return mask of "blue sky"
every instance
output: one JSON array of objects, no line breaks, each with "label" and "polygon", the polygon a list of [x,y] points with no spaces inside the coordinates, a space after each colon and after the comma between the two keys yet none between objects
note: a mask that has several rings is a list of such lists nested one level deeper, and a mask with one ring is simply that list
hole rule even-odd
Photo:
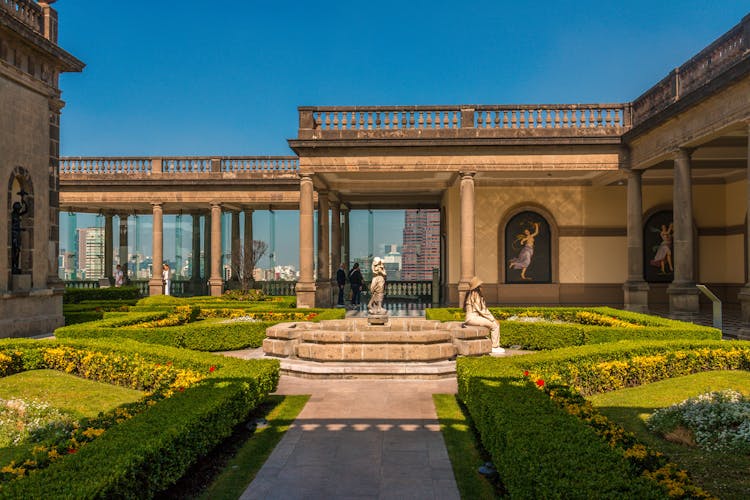
[{"label": "blue sky", "polygon": [[[83,73],[63,75],[62,155],[291,155],[286,140],[296,135],[298,105],[490,104],[606,102],[629,102],[742,19],[749,12],[747,0],[695,1],[598,0],[518,2],[495,1],[265,2],[155,1],[63,0],[54,4],[60,15],[60,45],[87,64]],[[383,229],[382,244],[401,235],[393,229]],[[297,246],[294,239],[279,244]],[[282,222],[293,223],[289,213]]]}]

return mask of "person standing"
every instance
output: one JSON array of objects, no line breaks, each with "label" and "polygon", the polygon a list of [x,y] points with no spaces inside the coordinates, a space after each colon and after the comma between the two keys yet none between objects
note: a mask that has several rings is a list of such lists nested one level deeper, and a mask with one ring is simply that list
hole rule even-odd
[{"label": "person standing", "polygon": [[336,274],[336,279],[338,287],[338,295],[337,306],[344,306],[344,290],[346,282],[346,271],[345,264],[341,263],[339,268]]},{"label": "person standing", "polygon": [[492,354],[501,354],[506,351],[499,345],[499,324],[487,307],[481,289],[482,281],[475,276],[470,282],[469,286],[469,290],[466,294],[464,301],[464,308],[466,316],[465,325],[486,327],[490,329],[490,335],[492,343]]},{"label": "person standing", "polygon": [[164,262],[162,272],[162,277],[164,284],[164,294],[168,296],[170,295],[170,286],[171,282],[170,277],[170,266]]},{"label": "person standing", "polygon": [[361,289],[363,281],[363,277],[361,271],[359,267],[359,263],[355,263],[352,269],[349,274],[349,279],[352,292],[352,306],[360,306],[360,297]]},{"label": "person standing", "polygon": [[124,274],[122,270],[122,266],[119,264],[117,264],[114,279],[115,277],[115,287],[120,287],[123,285],[124,279]]}]

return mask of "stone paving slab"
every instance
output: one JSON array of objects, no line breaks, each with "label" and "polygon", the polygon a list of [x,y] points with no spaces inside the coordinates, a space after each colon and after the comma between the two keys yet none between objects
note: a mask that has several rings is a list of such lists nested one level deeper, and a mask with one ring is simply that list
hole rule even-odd
[{"label": "stone paving slab", "polygon": [[432,400],[432,393],[456,393],[456,380],[314,380],[282,376],[277,394],[311,394],[310,399],[241,498],[246,500],[255,499],[460,499]]}]

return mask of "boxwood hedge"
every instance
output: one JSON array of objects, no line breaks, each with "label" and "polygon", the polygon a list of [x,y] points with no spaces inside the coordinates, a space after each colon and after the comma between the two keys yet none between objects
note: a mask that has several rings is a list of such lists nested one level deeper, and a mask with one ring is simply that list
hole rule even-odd
[{"label": "boxwood hedge", "polygon": [[147,345],[123,339],[117,343],[97,340],[0,341],[0,354],[20,361],[15,368],[29,369],[46,367],[45,360],[50,358],[44,351],[66,350],[83,351],[89,354],[78,356],[66,356],[64,365],[52,367],[85,376],[91,375],[98,380],[109,377],[111,383],[117,383],[118,371],[107,371],[108,363],[100,363],[92,368],[90,360],[108,356],[117,365],[127,363],[129,358],[138,358],[140,364],[150,364],[150,370],[157,371],[159,366],[168,366],[204,374],[201,380],[148,407],[140,413],[110,428],[94,440],[59,458],[48,467],[28,476],[0,485],[0,496],[10,498],[149,498],[176,482],[195,461],[223,440],[278,385],[279,363],[273,360],[256,360],[246,361],[167,347]]},{"label": "boxwood hedge", "polygon": [[575,394],[601,392],[706,370],[723,369],[750,369],[750,342],[735,342],[684,340],[666,341],[621,342],[555,350],[508,358],[459,358],[457,362],[459,397],[467,406],[484,446],[488,450],[511,497],[524,498],[604,498],[620,496],[631,498],[661,498],[672,496],[687,498],[706,498],[706,494],[690,482],[683,473],[635,440],[590,407]]},{"label": "boxwood hedge", "polygon": [[[679,321],[606,307],[582,308],[550,307],[535,307],[533,308],[489,308],[494,316],[500,320],[500,343],[505,346],[517,345],[529,350],[542,350],[626,340],[710,339],[721,340],[721,332],[716,329]],[[463,310],[456,308],[426,309],[426,318],[444,321],[459,321],[465,319]],[[538,317],[547,320],[543,322],[532,322],[508,320],[513,317]]]}]

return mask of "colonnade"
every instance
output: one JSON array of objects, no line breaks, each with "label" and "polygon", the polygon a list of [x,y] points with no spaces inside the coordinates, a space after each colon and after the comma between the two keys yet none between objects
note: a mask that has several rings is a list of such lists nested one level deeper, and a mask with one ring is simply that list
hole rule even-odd
[{"label": "colonnade", "polygon": [[[674,267],[674,277],[667,289],[670,313],[675,318],[687,318],[699,311],[699,292],[696,287],[695,258],[695,230],[694,226],[691,171],[691,156],[694,149],[686,148],[677,148],[673,154],[673,240],[672,248]],[[629,152],[625,149],[623,163],[628,174],[627,195],[627,239],[628,277],[624,287],[624,304],[626,309],[641,312],[648,312],[648,294],[650,287],[644,280],[643,257],[643,232],[642,171],[630,168]],[[750,335],[750,282],[746,282],[739,294],[743,324],[748,325]],[[747,206],[750,207],[750,154],[748,158]],[[750,248],[750,219],[748,217],[745,244],[746,248]],[[750,151],[750,123],[748,123],[748,151]],[[748,252],[746,269],[750,269],[750,252]]]}]

